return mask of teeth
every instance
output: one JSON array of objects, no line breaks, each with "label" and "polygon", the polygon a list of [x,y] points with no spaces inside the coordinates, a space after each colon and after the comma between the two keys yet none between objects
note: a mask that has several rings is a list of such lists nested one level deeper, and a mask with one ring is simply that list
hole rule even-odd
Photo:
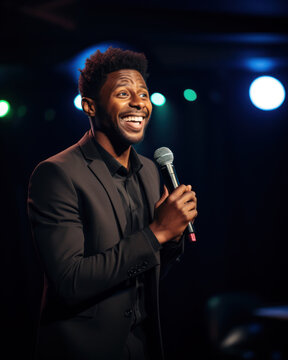
[{"label": "teeth", "polygon": [[128,117],[123,117],[123,121],[124,120],[128,122],[141,122],[143,121],[143,117],[131,116],[126,116]]}]

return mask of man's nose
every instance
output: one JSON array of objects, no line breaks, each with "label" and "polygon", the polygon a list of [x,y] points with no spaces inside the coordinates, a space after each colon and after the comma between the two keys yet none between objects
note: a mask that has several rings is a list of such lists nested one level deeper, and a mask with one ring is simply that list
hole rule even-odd
[{"label": "man's nose", "polygon": [[136,94],[135,94],[131,96],[129,105],[132,107],[137,108],[139,110],[143,108],[144,107],[144,103],[143,98]]}]

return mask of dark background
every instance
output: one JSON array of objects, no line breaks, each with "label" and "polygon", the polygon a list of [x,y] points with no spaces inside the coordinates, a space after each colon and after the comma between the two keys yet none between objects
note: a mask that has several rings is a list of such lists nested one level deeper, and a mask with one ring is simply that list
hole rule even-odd
[{"label": "dark background", "polygon": [[[251,81],[259,75],[272,75],[281,80],[287,91],[288,69],[288,2],[283,0],[243,1],[186,1],[166,2],[162,0],[141,2],[126,1],[124,5],[118,1],[101,2],[81,0],[53,1],[13,1],[1,2],[0,63],[0,98],[9,100],[13,109],[9,117],[0,119],[2,268],[1,279],[2,327],[6,335],[4,342],[9,351],[9,360],[19,351],[29,358],[41,288],[41,277],[34,254],[26,211],[27,188],[30,175],[37,163],[76,142],[89,127],[88,119],[72,104],[77,92],[77,83],[65,70],[65,65],[79,53],[91,46],[104,43],[120,43],[123,47],[144,52],[149,60],[150,77],[148,81],[150,93],[158,91],[166,96],[167,101],[164,107],[155,107],[145,140],[136,148],[150,158],[159,146],[169,146],[175,155],[175,165],[180,181],[192,185],[197,194],[199,215],[195,223],[198,243],[187,246],[183,261],[174,268],[161,287],[162,320],[166,352],[169,359],[205,359],[214,352],[209,336],[210,331],[207,316],[207,306],[209,299],[220,294],[235,293],[255,294],[266,305],[284,304],[288,303],[287,282],[287,214],[288,192],[287,187],[288,121],[287,100],[275,111],[262,111],[254,107],[250,101],[248,92]],[[182,95],[185,88],[193,88],[199,96],[195,102],[187,102]]]}]

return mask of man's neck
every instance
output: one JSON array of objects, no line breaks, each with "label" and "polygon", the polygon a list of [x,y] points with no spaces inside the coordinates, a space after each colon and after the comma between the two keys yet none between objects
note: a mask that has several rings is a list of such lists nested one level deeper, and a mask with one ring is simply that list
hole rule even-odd
[{"label": "man's neck", "polygon": [[127,169],[129,169],[129,160],[131,148],[131,145],[127,147],[126,146],[124,147],[119,144],[116,145],[111,143],[110,139],[108,138],[106,134],[101,131],[97,130],[92,132],[97,142],[111,155],[123,166]]}]

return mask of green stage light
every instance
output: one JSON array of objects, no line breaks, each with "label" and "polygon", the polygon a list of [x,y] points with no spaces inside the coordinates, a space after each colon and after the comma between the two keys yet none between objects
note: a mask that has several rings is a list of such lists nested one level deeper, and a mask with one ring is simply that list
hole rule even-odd
[{"label": "green stage light", "polygon": [[195,91],[191,89],[186,89],[184,92],[184,98],[188,101],[195,101],[197,99],[197,95]]},{"label": "green stage light", "polygon": [[163,106],[165,104],[166,100],[165,96],[160,93],[153,93],[150,98],[152,103],[157,106]]},{"label": "green stage light", "polygon": [[0,117],[4,117],[9,114],[10,109],[10,105],[8,101],[4,100],[0,100]]}]

